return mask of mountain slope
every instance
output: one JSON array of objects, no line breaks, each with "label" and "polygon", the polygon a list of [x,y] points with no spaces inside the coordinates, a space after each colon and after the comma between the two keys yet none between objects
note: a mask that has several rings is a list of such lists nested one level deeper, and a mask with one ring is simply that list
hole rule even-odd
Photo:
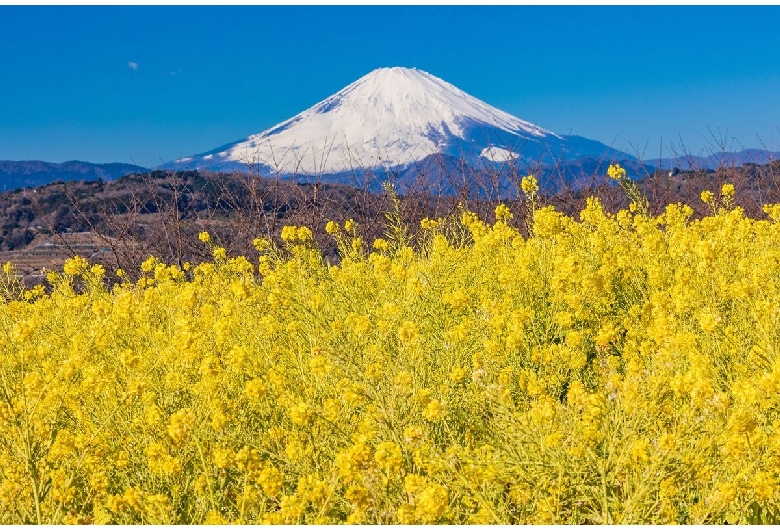
[{"label": "mountain slope", "polygon": [[130,164],[117,163],[95,164],[79,161],[69,161],[61,163],[52,163],[40,161],[0,161],[0,191],[41,185],[60,180],[64,181],[81,180],[113,180],[132,173],[144,173],[148,169]]},{"label": "mountain slope", "polygon": [[264,173],[307,175],[338,175],[359,169],[404,168],[435,154],[442,154],[475,162],[503,164],[510,160],[545,161],[586,156],[634,159],[599,142],[575,136],[562,136],[504,112],[470,95],[447,82],[421,70],[395,67],[377,69],[305,111],[263,132],[199,155],[175,161],[172,165],[182,169],[196,168],[216,170],[245,169],[249,164]]}]

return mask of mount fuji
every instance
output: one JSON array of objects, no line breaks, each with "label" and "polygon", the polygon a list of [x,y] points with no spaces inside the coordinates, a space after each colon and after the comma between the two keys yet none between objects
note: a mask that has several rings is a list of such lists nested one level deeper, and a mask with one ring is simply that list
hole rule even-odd
[{"label": "mount fuji", "polygon": [[204,153],[174,161],[170,167],[219,171],[246,171],[250,167],[264,175],[276,175],[305,180],[315,177],[332,182],[354,182],[354,175],[367,172],[400,175],[418,174],[423,167],[453,167],[463,161],[472,168],[497,168],[520,164],[529,167],[573,162],[579,159],[637,161],[634,157],[596,141],[577,136],[560,135],[500,110],[470,95],[438,77],[414,68],[393,67],[376,69],[312,107],[270,129]]}]

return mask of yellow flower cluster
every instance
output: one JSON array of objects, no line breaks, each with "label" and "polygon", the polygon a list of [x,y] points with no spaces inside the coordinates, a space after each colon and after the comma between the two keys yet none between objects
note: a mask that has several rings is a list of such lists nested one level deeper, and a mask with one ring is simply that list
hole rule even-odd
[{"label": "yellow flower cluster", "polygon": [[[200,240],[216,249],[214,261],[183,269],[148,259],[139,280],[104,288],[104,270],[74,257],[44,285],[28,290],[18,283],[11,264],[4,267],[0,329],[0,523],[160,524],[241,523],[319,524],[538,523],[777,523],[780,503],[780,206],[766,206],[767,219],[750,219],[731,204],[735,189],[724,186],[712,215],[693,221],[691,207],[672,204],[658,218],[627,210],[610,215],[592,198],[576,220],[547,207],[535,210],[530,238],[510,226],[510,208],[498,206],[493,226],[467,210],[452,219],[425,220],[415,249],[378,238],[368,250],[354,221],[326,227],[344,251],[337,267],[321,256],[309,227],[286,227],[282,233],[284,249],[265,239],[255,241],[260,258],[230,257],[204,232]],[[537,184],[528,178],[523,191],[534,194]]]},{"label": "yellow flower cluster", "polygon": [[609,177],[615,180],[621,180],[626,178],[626,170],[618,164],[610,165],[607,172]]},{"label": "yellow flower cluster", "polygon": [[538,184],[536,178],[532,175],[527,175],[522,179],[521,184],[521,188],[524,194],[531,200],[539,190]]}]

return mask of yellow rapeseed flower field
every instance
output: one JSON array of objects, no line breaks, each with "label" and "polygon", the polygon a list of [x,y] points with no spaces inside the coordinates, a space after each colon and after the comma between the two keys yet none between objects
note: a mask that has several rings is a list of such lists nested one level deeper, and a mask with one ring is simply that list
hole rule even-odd
[{"label": "yellow rapeseed flower field", "polygon": [[[257,239],[258,256],[231,257],[205,232],[199,239],[213,250],[213,261],[180,269],[151,258],[142,265],[142,279],[105,288],[107,271],[80,258],[71,259],[41,287],[23,289],[9,264],[0,275],[4,296],[0,312],[0,523],[407,523],[738,523],[778,521],[780,478],[780,206],[767,205],[768,219],[749,219],[732,202],[734,187],[706,196],[713,214],[694,221],[689,206],[673,205],[654,218],[641,205],[611,216],[592,198],[576,220],[547,207],[534,207],[530,238],[511,227],[512,213],[502,204],[491,223],[465,210],[458,218],[427,220],[414,247],[391,238],[365,243],[355,222],[327,227],[344,257],[338,266],[327,264],[306,227],[285,227],[282,247]],[[539,188],[529,178],[522,188],[532,197]]]}]

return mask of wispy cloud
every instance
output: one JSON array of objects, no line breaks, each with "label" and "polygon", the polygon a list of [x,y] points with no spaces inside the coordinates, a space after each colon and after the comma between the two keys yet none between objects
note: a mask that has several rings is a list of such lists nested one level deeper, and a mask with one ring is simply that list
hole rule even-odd
[{"label": "wispy cloud", "polygon": [[138,70],[138,63],[133,61],[129,61],[128,64],[129,68],[133,69],[134,70]]}]

